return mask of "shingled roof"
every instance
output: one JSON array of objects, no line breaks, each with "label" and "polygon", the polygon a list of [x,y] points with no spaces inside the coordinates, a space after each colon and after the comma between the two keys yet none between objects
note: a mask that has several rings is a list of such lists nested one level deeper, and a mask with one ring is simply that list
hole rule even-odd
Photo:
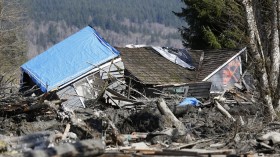
[{"label": "shingled roof", "polygon": [[124,63],[126,69],[140,81],[145,84],[161,85],[168,84],[180,84],[188,82],[191,82],[195,80],[195,71],[191,71],[184,68],[169,61],[156,52],[153,48],[149,47],[143,47],[139,48],[117,48],[118,51],[120,51],[122,59]]},{"label": "shingled roof", "polygon": [[218,68],[228,61],[230,59],[240,52],[242,52],[239,50],[206,50],[208,51],[204,51],[204,57],[201,68],[199,70],[199,74],[197,79],[200,81],[201,81],[204,79]]},{"label": "shingled roof", "polygon": [[210,51],[192,50],[188,51],[189,55],[192,57],[192,61],[197,70],[198,70],[199,60],[203,51],[204,53],[204,57],[202,65],[198,71],[193,71],[184,68],[169,61],[156,52],[152,47],[143,47],[139,48],[117,48],[118,51],[120,51],[122,60],[123,60],[125,68],[134,76],[140,81],[145,84],[161,85],[172,84],[178,84],[195,82],[200,81],[204,79],[214,71],[225,63],[239,52],[241,52],[237,50],[208,50]]}]

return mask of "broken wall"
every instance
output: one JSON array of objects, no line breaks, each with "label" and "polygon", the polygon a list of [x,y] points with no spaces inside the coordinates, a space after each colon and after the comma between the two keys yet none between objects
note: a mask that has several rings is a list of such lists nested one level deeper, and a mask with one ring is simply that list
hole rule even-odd
[{"label": "broken wall", "polygon": [[122,62],[121,60],[117,60],[116,62],[111,61],[110,64],[107,65],[103,67],[99,67],[98,70],[85,76],[65,87],[59,90],[57,93],[60,99],[67,99],[67,101],[63,102],[63,105],[69,108],[75,109],[76,108],[81,108],[86,107],[85,102],[89,100],[94,100],[98,98],[105,90],[105,81],[108,80],[120,79],[123,78],[124,71],[124,67]]},{"label": "broken wall", "polygon": [[236,83],[240,81],[241,76],[242,72],[241,62],[241,58],[242,57],[238,56],[237,57],[227,64],[211,77],[207,80],[206,81],[212,82],[211,91],[212,92],[221,92],[230,88],[233,87],[234,83]]}]

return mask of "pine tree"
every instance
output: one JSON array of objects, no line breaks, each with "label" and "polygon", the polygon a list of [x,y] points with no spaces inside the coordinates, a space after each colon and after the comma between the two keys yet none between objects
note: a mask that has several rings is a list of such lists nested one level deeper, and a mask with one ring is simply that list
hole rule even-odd
[{"label": "pine tree", "polygon": [[180,30],[183,41],[184,46],[193,48],[198,49],[210,49],[233,48],[239,48],[244,46],[245,36],[245,18],[244,14],[243,7],[233,0],[182,0],[186,6],[181,12],[175,14],[179,17],[184,19],[187,26],[184,26],[178,30]]}]

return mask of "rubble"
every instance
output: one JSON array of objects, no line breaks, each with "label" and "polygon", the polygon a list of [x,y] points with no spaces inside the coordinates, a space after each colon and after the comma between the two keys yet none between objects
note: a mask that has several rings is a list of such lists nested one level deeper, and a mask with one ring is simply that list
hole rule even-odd
[{"label": "rubble", "polygon": [[[273,123],[266,124],[262,122],[264,118],[252,92],[245,90],[238,85],[220,94],[212,94],[208,100],[202,99],[199,100],[199,105],[179,105],[184,97],[174,95],[155,97],[157,98],[137,98],[134,103],[130,104],[131,107],[121,106],[116,106],[110,103],[106,103],[102,99],[87,103],[95,103],[84,109],[70,110],[61,106],[63,100],[50,100],[46,98],[52,93],[44,94],[40,96],[24,96],[24,93],[10,94],[6,93],[0,104],[1,112],[1,128],[0,153],[4,156],[61,156],[65,155],[70,156],[104,156],[121,155],[132,156],[136,155],[143,156],[151,155],[164,156],[187,156],[220,155],[228,156],[233,155],[253,155],[256,153],[275,154],[279,153],[279,123]],[[142,107],[137,106],[141,101]]]}]

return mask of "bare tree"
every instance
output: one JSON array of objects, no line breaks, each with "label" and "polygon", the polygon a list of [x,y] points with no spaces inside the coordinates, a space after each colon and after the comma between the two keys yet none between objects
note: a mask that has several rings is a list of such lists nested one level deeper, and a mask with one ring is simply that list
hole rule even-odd
[{"label": "bare tree", "polygon": [[[256,0],[242,0],[242,4],[244,5],[246,13],[247,24],[247,30],[249,37],[249,51],[251,56],[254,62],[256,78],[258,79],[258,87],[260,91],[261,96],[264,101],[263,103],[266,110],[268,112],[269,120],[274,120],[278,118],[277,113],[280,109],[280,98],[279,94],[280,82],[279,74],[280,58],[279,38],[280,12],[280,0],[272,0],[268,1]],[[258,7],[263,6],[262,9]]]},{"label": "bare tree", "polygon": [[0,0],[0,72],[6,71],[10,71],[12,67],[18,67],[23,61],[25,57],[25,42],[23,39],[23,20],[24,15],[23,8],[20,2],[20,0]]}]

